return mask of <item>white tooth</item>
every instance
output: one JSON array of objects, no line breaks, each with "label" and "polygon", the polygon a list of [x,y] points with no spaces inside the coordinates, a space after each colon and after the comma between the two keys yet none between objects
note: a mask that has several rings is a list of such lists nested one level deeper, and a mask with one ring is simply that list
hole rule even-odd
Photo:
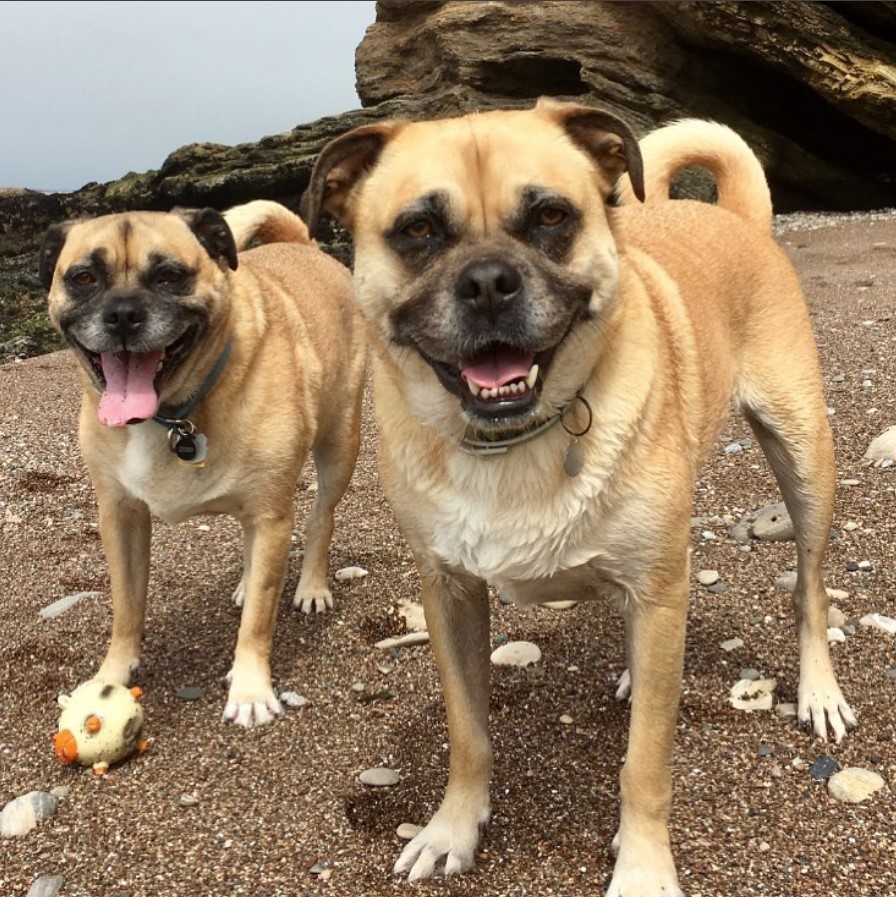
[{"label": "white tooth", "polygon": [[539,371],[539,367],[538,364],[533,364],[526,378],[526,383],[529,389],[533,389],[537,379]]},{"label": "white tooth", "polygon": [[470,380],[466,381],[472,395],[476,396],[480,394],[480,390],[478,386]]}]

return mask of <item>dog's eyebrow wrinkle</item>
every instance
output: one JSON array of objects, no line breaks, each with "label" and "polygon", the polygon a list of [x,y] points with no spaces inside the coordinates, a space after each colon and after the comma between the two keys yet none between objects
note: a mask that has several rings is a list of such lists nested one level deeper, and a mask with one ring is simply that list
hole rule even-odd
[{"label": "dog's eyebrow wrinkle", "polygon": [[443,191],[436,190],[419,197],[401,211],[397,217],[396,222],[401,223],[420,215],[425,215],[448,223],[450,217],[449,212],[449,200],[447,194]]}]

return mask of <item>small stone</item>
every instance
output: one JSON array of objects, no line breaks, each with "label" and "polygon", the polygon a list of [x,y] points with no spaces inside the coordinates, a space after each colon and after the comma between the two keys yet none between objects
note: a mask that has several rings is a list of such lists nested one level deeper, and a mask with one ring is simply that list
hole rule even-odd
[{"label": "small stone", "polygon": [[377,649],[384,650],[421,645],[429,642],[429,633],[425,632],[410,632],[403,635],[384,639],[374,644]]},{"label": "small stone", "polygon": [[325,861],[318,860],[309,868],[309,873],[313,875],[320,876],[328,867]]},{"label": "small stone", "polygon": [[500,646],[491,653],[491,663],[497,666],[509,666],[524,667],[539,662],[542,656],[540,648],[533,643],[526,641],[514,641]]},{"label": "small stone", "polygon": [[744,641],[740,638],[733,638],[722,642],[720,646],[724,651],[729,652],[733,651],[744,646]]},{"label": "small stone", "polygon": [[822,754],[811,764],[808,771],[811,777],[815,779],[825,779],[829,778],[837,771],[838,767],[837,761],[827,755]]},{"label": "small stone", "polygon": [[738,454],[744,451],[744,447],[740,444],[736,442],[726,445],[724,449],[725,454]]},{"label": "small stone", "polygon": [[754,681],[760,679],[761,675],[759,671],[754,668],[745,668],[740,671],[740,679]]},{"label": "small stone", "polygon": [[840,627],[828,627],[827,632],[827,639],[828,643],[841,643],[846,641],[846,634]]},{"label": "small stone", "polygon": [[578,602],[574,600],[561,600],[559,601],[542,602],[541,606],[554,610],[561,611],[570,609],[576,606]]},{"label": "small stone", "polygon": [[183,807],[193,807],[199,804],[198,798],[195,795],[188,793],[183,793],[179,799],[179,805]]},{"label": "small stone", "polygon": [[896,679],[896,668],[889,668],[884,671],[884,677],[891,679]]},{"label": "small stone", "polygon": [[896,633],[896,619],[877,613],[873,613],[862,617],[859,622],[862,627],[869,628],[874,628],[892,635]]},{"label": "small stone", "polygon": [[757,711],[771,710],[773,706],[773,693],[777,683],[773,677],[766,679],[740,679],[730,690],[729,702],[734,708],[748,712]]},{"label": "small stone", "polygon": [[843,590],[831,588],[827,588],[826,592],[829,598],[834,601],[841,601],[846,599],[849,597],[849,593]]},{"label": "small stone", "polygon": [[325,868],[320,872],[319,876],[319,880],[326,882],[332,877],[333,872],[332,868]]},{"label": "small stone", "polygon": [[54,797],[56,797],[60,802],[67,798],[71,790],[71,787],[67,785],[59,785],[51,788],[49,793]]},{"label": "small stone", "polygon": [[827,622],[828,627],[833,627],[840,628],[847,623],[847,616],[835,605],[829,606]]},{"label": "small stone", "polygon": [[177,697],[182,700],[187,701],[195,701],[200,699],[204,694],[204,690],[202,687],[194,686],[186,686],[181,688],[177,692]]},{"label": "small stone", "polygon": [[311,702],[307,698],[294,691],[285,691],[280,693],[279,698],[282,703],[291,708],[299,708],[307,705]]},{"label": "small stone", "polygon": [[17,837],[25,835],[33,829],[39,821],[53,816],[58,805],[57,798],[46,792],[34,790],[7,803],[0,812],[0,836],[7,837]]},{"label": "small stone", "polygon": [[399,783],[400,777],[399,773],[394,770],[383,767],[375,767],[363,771],[359,776],[360,783],[373,787],[388,787],[393,786]]},{"label": "small stone", "polygon": [[351,685],[351,690],[357,693],[363,693],[366,687],[363,682],[358,681]]},{"label": "small stone", "polygon": [[792,592],[795,590],[797,577],[796,571],[787,571],[777,576],[774,583],[775,587],[785,591]]},{"label": "small stone", "polygon": [[708,591],[714,594],[721,594],[726,592],[729,587],[728,583],[722,581],[718,581],[707,587]]},{"label": "small stone", "polygon": [[775,705],[775,710],[779,716],[785,719],[793,719],[797,717],[797,707],[796,703],[782,702]]},{"label": "small stone", "polygon": [[783,501],[759,510],[752,524],[751,530],[753,537],[762,541],[786,541],[794,539],[794,530],[790,516]]},{"label": "small stone", "polygon": [[25,897],[55,897],[61,889],[64,883],[64,877],[57,875],[42,875],[34,879]]},{"label": "small stone", "polygon": [[771,745],[765,743],[761,743],[757,749],[757,756],[763,757],[770,756],[774,754],[774,747]]},{"label": "small stone", "polygon": [[745,520],[737,524],[729,529],[729,536],[735,541],[739,543],[748,543],[750,538],[751,524]]},{"label": "small stone", "polygon": [[573,724],[574,720],[570,715],[566,714],[562,714],[559,718],[559,722],[564,725],[568,726]]},{"label": "small stone", "polygon": [[860,803],[882,788],[885,783],[883,778],[878,773],[858,767],[848,767],[831,776],[828,781],[828,792],[831,797],[839,801],[849,803]]},{"label": "small stone", "polygon": [[368,570],[358,566],[350,566],[337,570],[334,575],[336,580],[341,581],[359,579],[366,577],[368,574]]},{"label": "small stone", "polygon": [[400,616],[404,618],[406,627],[410,631],[427,631],[427,626],[425,616],[422,604],[416,602],[406,601],[401,601],[398,610]]},{"label": "small stone", "polygon": [[82,591],[61,598],[43,608],[39,612],[39,616],[44,619],[53,619],[63,614],[84,599],[101,597],[101,593],[93,591]]},{"label": "small stone", "polygon": [[701,570],[696,575],[698,582],[703,585],[709,587],[719,581],[719,573],[715,570]]},{"label": "small stone", "polygon": [[396,830],[396,834],[398,838],[409,841],[416,837],[422,830],[422,826],[410,823],[401,823]]}]

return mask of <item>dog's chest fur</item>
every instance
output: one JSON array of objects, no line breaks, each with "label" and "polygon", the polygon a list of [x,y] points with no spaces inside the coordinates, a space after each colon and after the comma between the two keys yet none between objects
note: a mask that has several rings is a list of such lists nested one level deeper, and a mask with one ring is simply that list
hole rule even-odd
[{"label": "dog's chest fur", "polygon": [[595,519],[604,512],[602,494],[606,485],[605,471],[595,470],[573,478],[562,475],[558,485],[557,469],[562,465],[562,453],[526,452],[539,458],[523,459],[524,450],[516,449],[516,457],[484,458],[457,456],[450,465],[450,480],[453,488],[440,490],[435,496],[432,547],[450,565],[461,567],[501,587],[516,582],[545,579],[589,563],[598,556],[606,556],[608,546],[597,543],[594,534],[599,530]]},{"label": "dog's chest fur", "polygon": [[118,467],[119,480],[127,491],[145,503],[154,515],[169,523],[177,523],[197,514],[225,511],[221,504],[237,485],[235,466],[216,464],[198,468],[178,460],[169,447],[165,428],[151,421],[128,426],[128,439]]}]

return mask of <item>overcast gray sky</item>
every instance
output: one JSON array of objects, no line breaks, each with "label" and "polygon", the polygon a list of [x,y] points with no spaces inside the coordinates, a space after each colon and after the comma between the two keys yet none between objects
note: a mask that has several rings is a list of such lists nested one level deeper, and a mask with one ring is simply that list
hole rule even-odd
[{"label": "overcast gray sky", "polygon": [[131,171],[157,170],[170,152],[185,144],[197,142],[242,143],[290,130],[296,125],[361,107],[355,90],[354,51],[375,18],[374,0],[359,2],[277,2],[226,0],[215,2],[57,2],[53,0],[1,0],[0,17],[0,187],[22,187],[69,192],[91,181],[111,181]]}]

